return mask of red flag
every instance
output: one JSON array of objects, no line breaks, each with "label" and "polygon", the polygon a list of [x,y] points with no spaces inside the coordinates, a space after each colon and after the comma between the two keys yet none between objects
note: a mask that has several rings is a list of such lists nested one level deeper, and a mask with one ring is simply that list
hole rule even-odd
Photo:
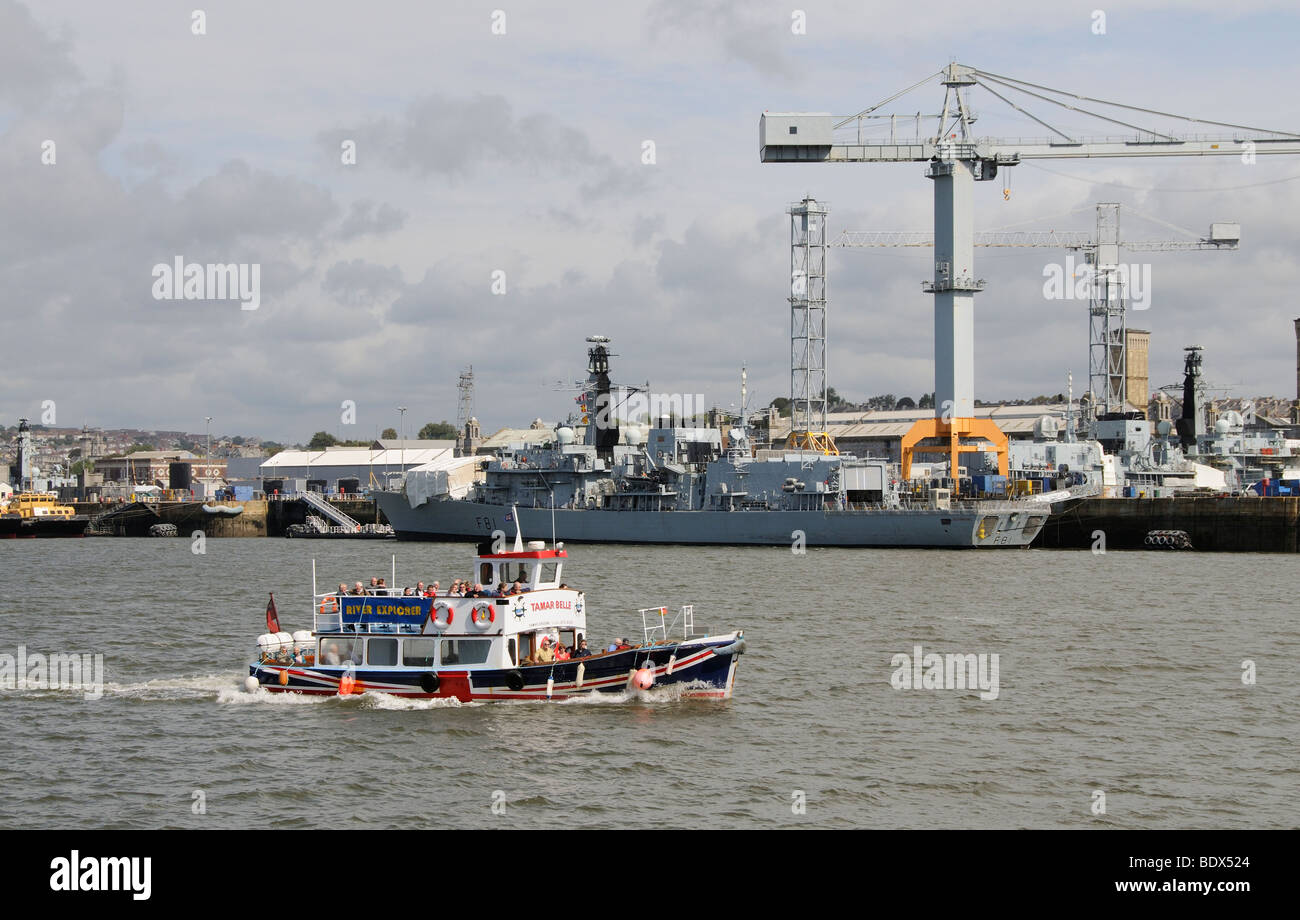
[{"label": "red flag", "polygon": [[266,610],[266,619],[268,632],[273,633],[277,633],[281,631],[273,593],[272,592]]}]

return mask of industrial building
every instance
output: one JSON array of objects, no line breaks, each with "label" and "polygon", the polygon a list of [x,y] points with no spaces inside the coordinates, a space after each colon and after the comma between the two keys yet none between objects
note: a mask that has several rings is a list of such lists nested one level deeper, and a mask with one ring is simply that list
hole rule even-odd
[{"label": "industrial building", "polygon": [[449,440],[408,441],[402,442],[376,442],[402,444],[397,447],[330,447],[323,450],[284,450],[262,462],[257,470],[264,492],[290,493],[310,490],[329,493],[365,491],[374,488],[400,487],[401,477],[405,472],[427,464],[452,458],[456,442]]}]

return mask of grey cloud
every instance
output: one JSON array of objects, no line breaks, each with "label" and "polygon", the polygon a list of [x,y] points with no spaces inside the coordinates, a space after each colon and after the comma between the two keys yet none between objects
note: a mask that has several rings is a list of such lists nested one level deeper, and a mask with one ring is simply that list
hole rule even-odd
[{"label": "grey cloud", "polygon": [[400,290],[405,286],[398,266],[381,266],[358,258],[345,262],[337,262],[329,268],[322,283],[322,291],[346,304],[372,304],[388,293]]},{"label": "grey cloud", "polygon": [[386,203],[376,204],[369,200],[361,200],[352,203],[348,214],[343,221],[338,232],[338,239],[348,240],[367,235],[384,235],[400,229],[404,226],[408,216],[406,212]]},{"label": "grey cloud", "polygon": [[39,27],[26,7],[13,0],[0,0],[0,102],[26,107],[46,100],[58,87],[74,83],[80,79],[79,71],[71,60],[71,43],[65,38],[53,38]]},{"label": "grey cloud", "polygon": [[317,137],[330,156],[337,156],[342,140],[356,140],[358,166],[375,159],[384,165],[423,176],[468,177],[496,164],[530,167],[540,174],[578,178],[580,195],[589,201],[642,189],[646,180],[630,165],[639,161],[630,152],[627,166],[620,165],[611,157],[596,150],[587,134],[546,114],[533,114],[517,117],[504,96],[480,94],[462,99],[435,93],[412,102],[400,118],[382,117],[353,128],[324,131]]}]

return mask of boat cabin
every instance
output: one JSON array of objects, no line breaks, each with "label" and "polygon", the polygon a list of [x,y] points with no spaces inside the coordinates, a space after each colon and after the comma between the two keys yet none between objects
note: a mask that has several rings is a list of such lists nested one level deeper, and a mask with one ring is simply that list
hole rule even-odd
[{"label": "boat cabin", "polygon": [[[550,550],[537,540],[521,551],[493,552],[490,545],[481,546],[475,560],[473,581],[483,585],[483,596],[397,596],[388,592],[360,595],[325,593],[314,597],[314,628],[308,641],[298,634],[268,634],[259,639],[264,661],[326,666],[431,670],[514,668],[533,663],[543,647],[574,649],[587,636],[583,593],[561,586],[562,568],[567,555],[561,544]],[[523,580],[521,593],[498,596],[495,586],[505,582],[508,592],[518,578]]]}]

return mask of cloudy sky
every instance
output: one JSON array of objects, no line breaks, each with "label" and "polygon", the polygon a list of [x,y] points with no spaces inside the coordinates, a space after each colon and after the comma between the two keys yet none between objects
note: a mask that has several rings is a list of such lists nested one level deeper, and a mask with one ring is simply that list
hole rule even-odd
[{"label": "cloudy sky", "polygon": [[[627,2],[204,2],[206,34],[196,34],[191,4],[0,0],[0,320],[5,352],[0,417],[6,425],[54,400],[59,425],[133,426],[217,431],[300,441],[319,428],[358,438],[398,423],[397,405],[409,406],[408,425],[455,417],[458,371],[474,365],[477,413],[486,430],[564,415],[573,402],[557,385],[583,376],[587,334],[613,337],[618,379],[737,403],[740,365],[747,364],[754,404],[789,393],[788,204],[809,193],[830,203],[832,235],[843,229],[930,229],[932,192],[921,165],[760,165],[756,126],[762,110],[857,112],[955,61],[1082,94],[1245,125],[1300,131],[1295,52],[1300,16],[1291,2],[878,3],[714,0]],[[1152,329],[1152,385],[1176,382],[1184,344],[1205,344],[1207,377],[1236,395],[1293,395],[1300,158],[1261,157],[1252,165],[1235,158],[1062,161],[1014,168],[1009,202],[999,181],[977,185],[977,227],[1091,229],[1094,203],[1109,200],[1201,234],[1212,219],[1242,222],[1241,252],[1133,255],[1152,264],[1153,301],[1129,325]],[[830,384],[850,398],[933,390],[929,250],[834,251],[830,266]],[[977,271],[989,284],[977,301],[976,395],[988,399],[1060,392],[1071,370],[1079,393],[1088,378],[1085,305],[1043,299],[1043,265],[1066,258],[1054,250],[978,250]],[[153,267],[176,260],[261,265],[261,305],[253,312],[230,300],[156,300]],[[977,90],[978,134],[1038,136],[1044,130]],[[903,98],[890,112],[937,111],[943,92],[936,82]],[[1028,109],[1067,128],[1101,134],[1097,124],[1022,98]],[[1125,213],[1123,232],[1136,239],[1179,235]],[[341,424],[342,401],[356,401],[356,427]],[[791,29],[794,10],[805,12],[806,35]],[[504,272],[506,293],[493,294],[493,272]],[[1095,34],[1093,10],[1105,11],[1105,34]],[[654,141],[655,163],[643,163],[644,141]]]}]

